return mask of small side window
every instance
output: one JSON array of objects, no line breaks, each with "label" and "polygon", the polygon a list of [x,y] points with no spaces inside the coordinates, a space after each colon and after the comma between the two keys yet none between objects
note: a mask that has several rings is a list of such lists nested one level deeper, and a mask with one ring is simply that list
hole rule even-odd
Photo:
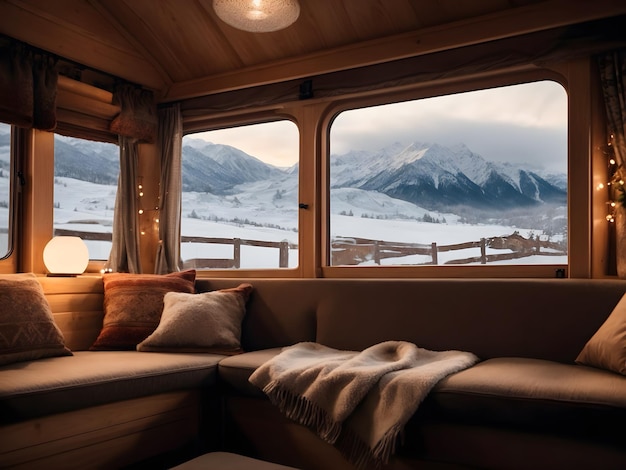
[{"label": "small side window", "polygon": [[0,123],[0,259],[9,255],[11,248],[11,190],[11,160],[12,156],[11,141],[11,125],[4,123]]}]

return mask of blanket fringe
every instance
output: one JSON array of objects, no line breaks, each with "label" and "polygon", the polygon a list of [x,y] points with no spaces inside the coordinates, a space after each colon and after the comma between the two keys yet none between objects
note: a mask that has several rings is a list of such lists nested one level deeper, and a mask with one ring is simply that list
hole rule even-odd
[{"label": "blanket fringe", "polygon": [[386,465],[391,457],[395,452],[399,435],[403,432],[404,426],[400,425],[396,425],[388,430],[387,432],[374,448],[370,448],[356,433],[346,427],[335,445],[338,450],[359,470],[370,469],[379,469]]},{"label": "blanket fringe", "polygon": [[264,393],[267,395],[273,405],[277,406],[282,413],[289,418],[307,427],[312,428],[317,432],[320,437],[330,444],[335,444],[340,435],[342,429],[342,425],[332,419],[326,411],[304,397],[295,394],[285,388],[280,386],[276,381],[272,381],[263,388]]}]

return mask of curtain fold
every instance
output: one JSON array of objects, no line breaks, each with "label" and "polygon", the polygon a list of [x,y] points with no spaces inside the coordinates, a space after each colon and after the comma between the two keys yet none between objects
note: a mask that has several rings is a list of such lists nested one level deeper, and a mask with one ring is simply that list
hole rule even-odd
[{"label": "curtain fold", "polygon": [[0,48],[0,121],[21,127],[45,130],[53,130],[56,126],[56,107],[58,72],[56,66],[57,60],[51,56],[41,53],[35,53],[25,46],[20,44],[12,44]]},{"label": "curtain fold", "polygon": [[161,109],[158,113],[159,120],[158,131],[158,150],[161,164],[159,218],[162,223],[159,224],[159,243],[156,256],[155,274],[163,274],[180,270],[181,263],[180,252],[181,200],[182,182],[182,121],[179,103],[170,107]]},{"label": "curtain fold", "polygon": [[[626,175],[625,171],[626,155],[626,48],[615,51],[598,56],[598,67],[605,105],[608,127],[613,137],[612,141],[613,155],[617,164],[616,180],[623,179]],[[626,279],[626,198],[622,188],[618,193],[611,196],[619,201],[615,210],[615,267],[619,278]]]},{"label": "curtain fold", "polygon": [[32,58],[25,48],[20,46],[0,48],[0,97],[0,121],[27,128],[32,126],[33,118],[33,89]]},{"label": "curtain fold", "polygon": [[598,57],[598,61],[606,111],[608,124],[609,128],[613,135],[613,144],[616,160],[623,173],[623,166],[626,160],[626,49],[619,50],[604,54]]},{"label": "curtain fold", "polygon": [[55,129],[57,124],[56,111],[57,92],[58,82],[58,72],[56,67],[57,59],[43,55],[39,55],[35,57],[33,65],[33,125],[34,129],[51,130]]},{"label": "curtain fold", "polygon": [[153,93],[150,91],[141,89],[129,84],[121,84],[117,86],[113,96],[113,104],[120,106],[121,110],[119,114],[113,119],[110,125],[110,130],[119,135],[135,139],[145,143],[155,143],[157,134],[157,117],[156,106]]},{"label": "curtain fold", "polygon": [[138,145],[135,139],[119,136],[120,158],[120,171],[115,206],[112,235],[112,248],[105,269],[114,272],[142,273],[140,253],[140,235],[136,184],[138,157]]}]

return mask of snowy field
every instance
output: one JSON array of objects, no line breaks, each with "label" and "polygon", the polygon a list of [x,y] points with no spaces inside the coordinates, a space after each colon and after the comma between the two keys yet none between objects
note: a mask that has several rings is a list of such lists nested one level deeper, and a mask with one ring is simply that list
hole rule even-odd
[{"label": "snowy field", "polygon": [[[411,204],[382,195],[356,190],[342,190],[333,193],[331,224],[332,237],[356,237],[398,242],[445,245],[476,241],[484,238],[509,235],[516,231],[525,238],[538,232],[528,229],[495,225],[475,225],[459,224],[456,215],[426,211]],[[183,193],[182,235],[189,236],[240,239],[298,243],[296,191],[287,189],[276,199],[276,187],[266,187],[256,182],[256,191],[247,191],[234,195],[221,197],[205,193]],[[55,228],[93,232],[111,232],[116,187],[94,184],[68,178],[55,178]],[[279,259],[279,249],[254,247],[243,245],[241,249],[241,268],[277,268]],[[196,258],[233,258],[233,245],[183,243],[181,249],[182,260]],[[542,264],[567,263],[567,257],[535,256],[502,262],[506,264]],[[109,243],[88,241],[91,259],[107,259],[110,247]],[[447,260],[479,256],[479,249],[439,253],[439,264],[444,264]],[[412,264],[428,262],[429,256],[409,256],[404,258],[384,259],[383,264]],[[426,213],[446,223],[429,223],[416,221]],[[289,255],[289,267],[297,267],[298,249],[291,249]],[[381,214],[391,217],[396,214],[400,219],[377,219],[372,217]],[[506,250],[488,250],[487,254],[502,253]],[[372,260],[362,265],[375,265]]]}]

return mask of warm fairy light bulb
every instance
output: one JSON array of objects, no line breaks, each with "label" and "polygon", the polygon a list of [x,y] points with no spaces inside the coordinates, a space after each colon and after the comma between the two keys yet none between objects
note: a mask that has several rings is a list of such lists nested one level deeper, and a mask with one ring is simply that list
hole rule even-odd
[{"label": "warm fairy light bulb", "polygon": [[609,161],[609,162],[611,165],[615,165],[616,164],[616,160],[612,158]]},{"label": "warm fairy light bulb", "polygon": [[138,213],[140,214],[140,215],[144,213],[143,209],[139,209]]},{"label": "warm fairy light bulb", "polygon": [[603,188],[605,187],[603,183],[599,183],[597,187],[597,190],[605,189]]}]

